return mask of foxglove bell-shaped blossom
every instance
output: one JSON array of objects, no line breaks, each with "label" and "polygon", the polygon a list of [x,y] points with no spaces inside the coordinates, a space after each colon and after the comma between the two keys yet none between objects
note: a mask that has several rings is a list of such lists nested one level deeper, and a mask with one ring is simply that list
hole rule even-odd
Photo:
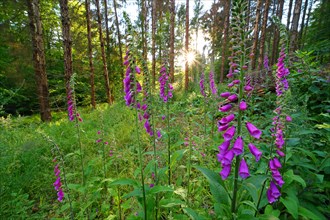
[{"label": "foxglove bell-shaped blossom", "polygon": [[281,194],[280,192],[273,181],[271,181],[269,189],[267,191],[267,198],[270,204],[271,203],[275,203],[273,202],[277,201]]},{"label": "foxglove bell-shaped blossom", "polygon": [[245,179],[250,176],[250,175],[247,163],[246,162],[243,157],[241,161],[240,160],[239,170],[239,174],[243,180],[244,179]]},{"label": "foxglove bell-shaped blossom", "polygon": [[235,155],[233,151],[231,150],[230,150],[226,152],[223,157],[221,163],[223,166],[230,165],[231,165],[233,159]]},{"label": "foxglove bell-shaped blossom", "polygon": [[214,73],[211,71],[209,76],[210,82],[210,88],[213,95],[217,96],[217,89],[215,83],[214,77]]},{"label": "foxglove bell-shaped blossom", "polygon": [[218,131],[223,131],[228,130],[226,129],[230,126],[227,124],[221,125],[221,123],[218,123]]},{"label": "foxglove bell-shaped blossom", "polygon": [[206,97],[205,88],[205,76],[203,72],[201,75],[199,85],[200,83],[200,88],[201,94],[205,97]]},{"label": "foxglove bell-shaped blossom", "polygon": [[220,174],[223,180],[227,179],[230,174],[231,170],[231,165],[226,165],[225,167],[224,165],[220,173]]},{"label": "foxglove bell-shaped blossom", "polygon": [[234,136],[235,134],[236,128],[237,127],[233,126],[229,128],[223,135],[225,141],[231,140]]},{"label": "foxglove bell-shaped blossom", "polygon": [[220,107],[219,110],[219,111],[224,112],[225,112],[229,111],[232,107],[232,105],[231,104],[227,104],[225,105]]},{"label": "foxglove bell-shaped blossom", "polygon": [[252,123],[248,122],[247,121],[246,126],[247,130],[249,131],[250,135],[257,139],[259,139],[262,133],[259,129],[255,127]]},{"label": "foxglove bell-shaped blossom", "polygon": [[231,95],[227,98],[227,99],[232,102],[237,100],[238,98],[239,97],[235,94]]},{"label": "foxglove bell-shaped blossom", "polygon": [[249,143],[248,146],[250,151],[255,158],[257,162],[259,161],[262,155],[262,153],[256,146],[251,143]]},{"label": "foxglove bell-shaped blossom", "polygon": [[242,138],[243,137],[238,136],[233,146],[232,150],[236,156],[241,155],[243,153],[244,147],[244,142]]},{"label": "foxglove bell-shaped blossom", "polygon": [[235,115],[233,114],[231,114],[221,119],[220,122],[222,124],[227,124],[234,120],[235,119]]},{"label": "foxglove bell-shaped blossom", "polygon": [[241,110],[243,111],[247,109],[247,104],[244,100],[240,102],[239,106],[240,110]]},{"label": "foxglove bell-shaped blossom", "polygon": [[230,141],[225,141],[220,145],[218,147],[219,151],[222,152],[226,152],[228,149],[230,145]]},{"label": "foxglove bell-shaped blossom", "polygon": [[224,92],[220,94],[221,97],[226,98],[230,96],[232,94],[229,92]]}]

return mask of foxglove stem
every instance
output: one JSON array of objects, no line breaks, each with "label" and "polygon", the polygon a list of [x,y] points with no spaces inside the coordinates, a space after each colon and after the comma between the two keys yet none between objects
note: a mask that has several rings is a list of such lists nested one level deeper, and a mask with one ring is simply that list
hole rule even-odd
[{"label": "foxglove stem", "polygon": [[[240,155],[237,155],[235,158],[234,184],[233,191],[232,199],[231,210],[232,213],[236,213],[237,198],[238,186],[238,179],[239,169],[240,159]],[[240,109],[238,109],[237,128],[237,137],[241,136],[242,127],[242,123],[243,111]],[[244,82],[244,72],[243,67],[245,64],[245,55],[242,53],[240,57],[240,67],[239,78],[240,82]],[[240,83],[239,85],[239,89],[238,102],[240,104],[243,99],[243,89],[244,83]],[[241,37],[242,42],[246,41],[245,40],[245,33],[243,33]],[[245,45],[244,43],[241,50],[245,52]]]},{"label": "foxglove stem", "polygon": [[169,117],[170,119],[169,114],[169,99],[166,104],[167,112],[167,117],[166,115],[167,123],[167,132],[168,142],[167,146],[168,154],[168,185],[171,185],[171,166],[170,168],[171,162],[171,157],[170,140],[170,132]]}]

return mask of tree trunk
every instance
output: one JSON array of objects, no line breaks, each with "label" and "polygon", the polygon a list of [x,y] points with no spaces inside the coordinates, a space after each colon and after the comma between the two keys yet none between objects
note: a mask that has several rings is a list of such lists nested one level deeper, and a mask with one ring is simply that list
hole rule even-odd
[{"label": "tree trunk", "polygon": [[294,14],[293,14],[291,30],[290,41],[290,51],[291,53],[295,51],[298,47],[298,29],[300,13],[301,10],[302,0],[296,0],[295,3]]},{"label": "tree trunk", "polygon": [[91,95],[91,104],[94,110],[96,107],[95,94],[94,75],[93,54],[92,56],[92,40],[91,29],[90,10],[90,0],[85,0],[86,17],[87,25],[87,30],[88,48],[89,65],[90,69],[90,77]]},{"label": "tree trunk", "polygon": [[252,69],[255,69],[256,62],[258,41],[259,35],[259,26],[261,15],[262,0],[258,0],[257,4],[256,13],[255,26],[254,24],[253,39],[252,52],[254,55],[251,59],[251,65]]},{"label": "tree trunk", "polygon": [[305,25],[305,18],[308,5],[308,0],[305,0],[303,14],[302,19],[300,32],[299,39],[300,45],[304,44],[303,43],[303,39],[302,36],[303,38],[303,33]]},{"label": "tree trunk", "polygon": [[71,90],[70,81],[73,73],[72,58],[72,40],[70,30],[70,26],[71,26],[69,14],[68,4],[68,0],[59,0],[61,13],[62,29],[63,42],[64,52],[64,69],[65,73],[66,93],[68,98],[70,96]]},{"label": "tree trunk", "polygon": [[[280,38],[280,31],[279,27],[275,27],[274,37],[273,42],[272,52],[271,65],[273,65],[277,62],[276,61],[278,54],[278,49]],[[279,5],[277,11],[277,16],[279,19],[280,22],[282,19],[283,12],[284,0],[279,0]]]},{"label": "tree trunk", "polygon": [[39,8],[39,0],[27,0],[28,12],[30,23],[30,27],[31,35],[33,50],[33,57],[35,73],[37,88],[37,93],[39,101],[40,111],[40,116],[42,121],[51,121],[52,118],[51,113],[49,98],[48,84],[46,70],[46,63],[45,59],[43,38],[42,29],[42,23]]},{"label": "tree trunk", "polygon": [[155,89],[156,73],[156,38],[156,9],[157,5],[156,0],[153,0],[152,5],[152,85],[153,89]]},{"label": "tree trunk", "polygon": [[185,30],[185,63],[185,91],[189,91],[188,90],[189,77],[188,79],[189,72],[189,68],[188,63],[187,56],[189,49],[189,0],[186,0],[186,13]]},{"label": "tree trunk", "polygon": [[224,13],[225,18],[224,23],[223,35],[221,57],[221,62],[220,79],[220,83],[222,83],[224,78],[226,61],[227,59],[226,54],[228,35],[229,26],[229,22],[230,10],[231,0],[229,0],[225,2],[224,11],[225,15]]},{"label": "tree trunk", "polygon": [[170,60],[169,59],[170,69],[170,75],[171,81],[173,84],[174,80],[174,59],[175,53],[174,55],[174,50],[175,32],[174,34],[175,26],[175,0],[170,0],[170,16],[171,14],[170,21],[170,52],[169,56]]},{"label": "tree trunk", "polygon": [[[307,16],[306,24],[305,27],[307,28],[304,28],[303,37],[302,35],[303,39],[305,35],[308,27],[311,13],[313,2],[313,0],[311,0],[310,3]],[[304,46],[302,43],[302,50]]]},{"label": "tree trunk", "polygon": [[97,14],[98,26],[99,36],[101,51],[102,58],[103,64],[103,73],[105,81],[105,86],[106,90],[107,100],[108,104],[112,104],[113,100],[113,97],[111,96],[111,92],[109,80],[107,65],[107,61],[105,52],[103,36],[102,28],[101,19],[100,7],[99,0],[95,0],[97,10]]},{"label": "tree trunk", "polygon": [[142,43],[141,41],[142,47],[142,55],[145,61],[147,59],[147,55],[146,42],[146,34],[145,27],[146,13],[146,9],[145,0],[141,0],[141,12],[140,16],[141,22],[141,27]]},{"label": "tree trunk", "polygon": [[293,0],[290,0],[289,5],[288,13],[287,20],[287,30],[291,29],[290,28],[291,14],[292,10]]},{"label": "tree trunk", "polygon": [[108,61],[110,58],[110,41],[109,32],[108,15],[108,6],[107,1],[109,0],[104,0],[104,17],[105,21],[106,35],[106,52],[108,57]]},{"label": "tree trunk", "polygon": [[[118,43],[120,56],[120,60],[123,65],[123,56],[122,51],[121,36],[120,32],[119,23],[117,12],[117,5],[116,0],[113,0],[114,9],[115,15],[115,21],[117,32]],[[121,75],[123,81],[124,78],[124,74],[122,70]]]},{"label": "tree trunk", "polygon": [[259,53],[258,66],[258,70],[261,70],[262,66],[263,66],[264,56],[265,41],[266,37],[266,30],[268,18],[268,14],[270,2],[270,0],[266,0],[264,8],[263,19],[262,27],[261,30],[260,47]]}]

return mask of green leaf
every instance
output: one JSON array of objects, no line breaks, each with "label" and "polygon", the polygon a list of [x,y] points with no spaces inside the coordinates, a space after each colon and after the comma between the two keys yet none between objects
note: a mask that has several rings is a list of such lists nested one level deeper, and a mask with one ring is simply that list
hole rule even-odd
[{"label": "green leaf", "polygon": [[177,151],[176,151],[172,154],[171,158],[171,162],[170,167],[172,168],[177,162],[177,161],[181,160],[184,154],[187,150],[186,149],[182,149]]},{"label": "green leaf", "polygon": [[225,204],[229,204],[229,196],[224,186],[223,180],[221,179],[219,174],[213,171],[206,168],[198,167],[200,166],[195,166],[196,169],[202,172],[202,173],[207,179],[210,184],[210,189],[214,198],[218,203]]},{"label": "green leaf", "polygon": [[174,199],[173,198],[169,199],[162,199],[159,204],[160,204],[161,207],[169,208],[175,206],[183,205],[184,203],[184,202],[178,199]]},{"label": "green leaf", "polygon": [[265,180],[266,182],[267,176],[265,175],[256,175],[258,176],[253,176],[245,181],[244,180],[243,185],[248,191],[253,200],[253,201],[256,205],[259,199],[258,189],[261,189],[263,184]]},{"label": "green leaf", "polygon": [[290,197],[286,197],[286,198],[281,197],[280,201],[282,202],[287,209],[290,214],[295,218],[293,219],[298,219],[298,205],[297,201]]},{"label": "green leaf", "polygon": [[142,197],[142,189],[138,188],[136,189],[135,189],[131,192],[123,196],[123,198],[127,199],[125,198],[136,197]]},{"label": "green leaf", "polygon": [[184,212],[193,220],[202,220],[207,218],[201,216],[196,213],[193,209],[185,207],[184,209],[183,207]]},{"label": "green leaf", "polygon": [[110,182],[110,186],[123,185],[130,185],[137,186],[139,185],[136,180],[125,178],[120,179],[116,180],[111,183]]},{"label": "green leaf", "polygon": [[288,181],[284,181],[288,183],[292,182],[292,180],[293,180],[300,183],[303,187],[304,189],[306,186],[306,182],[299,176],[294,174],[293,171],[294,170],[287,170],[289,171],[285,172],[284,177],[284,179]]},{"label": "green leaf", "polygon": [[171,192],[175,191],[171,188],[167,186],[163,186],[160,185],[152,187],[149,191],[149,194],[155,194],[161,192]]},{"label": "green leaf", "polygon": [[299,208],[298,207],[299,215],[306,218],[307,219],[316,220],[320,220],[320,217],[316,215],[311,211],[301,206]]}]

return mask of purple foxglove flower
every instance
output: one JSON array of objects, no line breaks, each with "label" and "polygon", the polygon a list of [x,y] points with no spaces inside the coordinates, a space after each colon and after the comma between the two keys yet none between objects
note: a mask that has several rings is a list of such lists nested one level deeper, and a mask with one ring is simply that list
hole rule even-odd
[{"label": "purple foxglove flower", "polygon": [[62,186],[61,182],[61,178],[59,176],[53,184],[56,191],[58,191],[61,186]]},{"label": "purple foxglove flower", "polygon": [[249,143],[248,146],[250,151],[255,158],[257,162],[260,160],[262,153],[256,146],[251,143]]},{"label": "purple foxglove flower", "polygon": [[166,116],[164,114],[162,117],[162,120],[165,120]]},{"label": "purple foxglove flower", "polygon": [[284,157],[285,155],[282,151],[278,150],[276,150],[276,152],[280,157]]},{"label": "purple foxglove flower", "polygon": [[284,182],[282,177],[279,171],[277,170],[272,170],[272,176],[273,180],[277,183],[275,184],[279,185],[281,188],[285,182]]},{"label": "purple foxglove flower", "polygon": [[58,200],[58,201],[62,202],[63,198],[64,198],[64,194],[62,189],[59,189],[58,194],[57,192]]},{"label": "purple foxglove flower", "polygon": [[141,92],[142,88],[140,83],[138,81],[136,85],[137,89],[136,87],[137,92]]},{"label": "purple foxglove flower", "polygon": [[148,134],[149,133],[150,135],[151,131],[151,127],[149,121],[150,120],[146,120],[144,126]]},{"label": "purple foxglove flower", "polygon": [[210,88],[213,95],[217,95],[217,89],[215,83],[214,77],[214,73],[211,71],[209,76],[210,84]]},{"label": "purple foxglove flower", "polygon": [[141,114],[139,112],[138,117],[139,121],[142,121],[143,118]]},{"label": "purple foxglove flower", "polygon": [[232,107],[232,105],[231,104],[227,104],[225,105],[220,107],[219,110],[219,111],[224,112],[225,112],[229,111]]},{"label": "purple foxglove flower", "polygon": [[234,120],[235,119],[235,115],[233,114],[231,114],[221,119],[220,122],[222,124],[227,124]]},{"label": "purple foxglove flower", "polygon": [[243,70],[247,70],[248,68],[248,66],[247,65],[243,65],[242,68]]},{"label": "purple foxglove flower", "polygon": [[241,161],[240,160],[239,170],[239,174],[243,180],[244,179],[245,179],[250,176],[250,175],[247,163],[246,162],[243,157]]},{"label": "purple foxglove flower", "polygon": [[240,80],[236,79],[237,80],[233,80],[234,85],[235,84],[239,84],[240,82]]},{"label": "purple foxglove flower", "polygon": [[234,86],[234,82],[233,84],[232,82],[227,85],[229,87],[233,87]]},{"label": "purple foxglove flower", "polygon": [[276,200],[280,197],[281,193],[280,192],[273,181],[271,181],[269,189],[267,191],[267,198],[269,202],[270,203],[274,203],[272,202],[278,201]]},{"label": "purple foxglove flower", "polygon": [[282,166],[279,160],[275,157],[274,159],[273,157],[273,159],[269,161],[269,167],[273,172],[273,170],[277,170],[277,169],[282,167]]},{"label": "purple foxglove flower", "polygon": [[262,133],[259,129],[255,127],[252,123],[248,122],[247,121],[246,126],[247,130],[249,131],[250,135],[257,139],[259,139]]},{"label": "purple foxglove flower", "polygon": [[227,152],[219,152],[221,153],[217,154],[217,158],[220,163],[223,159],[226,153]]},{"label": "purple foxglove flower", "polygon": [[160,131],[159,129],[157,132],[157,136],[159,140],[162,136],[161,132]]},{"label": "purple foxglove flower", "polygon": [[226,129],[230,126],[228,124],[222,125],[219,123],[218,124],[218,130],[219,132],[222,131],[228,130]]},{"label": "purple foxglove flower", "polygon": [[238,136],[233,146],[232,150],[236,156],[239,155],[241,155],[243,153],[244,147],[244,143],[243,139],[239,136]]},{"label": "purple foxglove flower", "polygon": [[247,109],[247,103],[245,101],[241,101],[239,105],[240,110],[244,111],[245,110]]},{"label": "purple foxglove flower", "polygon": [[230,150],[226,152],[223,157],[221,163],[223,166],[231,165],[233,159],[235,155],[233,151],[231,150]]},{"label": "purple foxglove flower", "polygon": [[236,128],[237,127],[233,126],[229,128],[223,135],[225,141],[231,140],[234,136],[235,134]]},{"label": "purple foxglove flower", "polygon": [[230,145],[230,141],[225,141],[220,145],[218,147],[219,151],[222,152],[226,152],[228,149]]},{"label": "purple foxglove flower", "polygon": [[253,90],[253,87],[249,85],[246,85],[244,88],[245,91],[248,92]]},{"label": "purple foxglove flower", "polygon": [[223,180],[227,179],[230,174],[231,170],[231,165],[226,165],[225,167],[224,165],[220,173],[220,174]]},{"label": "purple foxglove flower", "polygon": [[233,73],[229,73],[225,76],[228,78],[232,78],[233,77]]},{"label": "purple foxglove flower", "polygon": [[224,92],[220,94],[221,97],[226,98],[229,96],[230,96],[231,93],[229,92]]},{"label": "purple foxglove flower", "polygon": [[200,88],[201,94],[205,97],[206,97],[205,88],[205,84],[204,86],[205,81],[205,77],[203,72],[201,75],[199,85],[200,83]]},{"label": "purple foxglove flower", "polygon": [[130,65],[129,64],[129,60],[125,60],[123,64],[126,66]]},{"label": "purple foxglove flower", "polygon": [[135,69],[136,73],[140,74],[141,73],[141,69],[137,66],[135,66]]},{"label": "purple foxglove flower", "polygon": [[292,120],[292,119],[288,114],[286,117],[286,121],[291,122]]},{"label": "purple foxglove flower", "polygon": [[143,115],[144,120],[145,119],[149,119],[150,116],[148,112],[146,110]]},{"label": "purple foxglove flower", "polygon": [[141,110],[146,111],[147,107],[148,107],[147,104],[144,104],[141,108]]},{"label": "purple foxglove flower", "polygon": [[150,184],[149,187],[152,188],[154,187],[154,184]]},{"label": "purple foxglove flower", "polygon": [[233,101],[232,102],[237,100],[238,98],[239,97],[235,94],[231,95],[227,98],[229,101]]}]

